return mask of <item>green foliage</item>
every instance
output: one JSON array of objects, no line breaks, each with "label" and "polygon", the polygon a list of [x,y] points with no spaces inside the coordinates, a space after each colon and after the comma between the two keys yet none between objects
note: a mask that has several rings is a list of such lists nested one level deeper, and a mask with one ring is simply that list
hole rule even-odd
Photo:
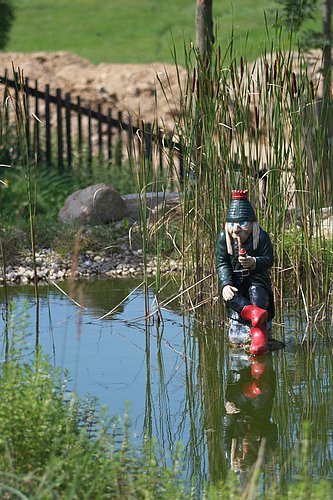
[{"label": "green foliage", "polygon": [[322,49],[324,44],[322,28],[319,24],[320,14],[320,10],[318,4],[318,0],[276,0],[276,3],[281,6],[279,9],[279,22],[281,26],[285,26],[294,33],[298,33],[298,39],[303,49],[307,50],[315,48]]},{"label": "green foliage", "polygon": [[[39,164],[36,175],[37,189],[37,214],[55,222],[59,211],[62,207],[66,198],[75,191],[86,187],[95,183],[102,182],[109,183],[123,194],[127,194],[136,191],[135,182],[130,165],[116,166],[106,163],[100,165],[97,160],[89,170],[85,167],[78,167],[60,172],[55,166],[49,167]],[[18,220],[27,218],[29,213],[29,205],[27,195],[27,191],[26,180],[24,174],[25,168],[18,164],[2,172],[2,178],[7,185],[0,186],[0,202],[3,219],[13,219]]]},{"label": "green foliage", "polygon": [[[294,483],[288,485],[287,491],[284,495],[281,491],[275,491],[273,488],[265,492],[265,496],[260,496],[260,498],[266,498],[272,500],[286,500],[291,498],[298,500],[328,500],[331,496],[331,485],[329,480],[321,480],[317,482],[311,481],[306,475]],[[234,474],[231,474],[227,481],[217,485],[209,486],[207,493],[207,499],[212,500],[227,500],[239,498],[245,493],[240,490],[237,480]],[[251,491],[249,495],[243,498],[257,498],[257,492],[258,486],[256,489]]]},{"label": "green foliage", "polygon": [[[48,232],[47,227],[47,223],[38,226],[37,237],[37,241],[39,248],[51,248],[61,255],[66,255],[73,252],[74,243],[79,231],[79,244],[80,252],[92,251],[97,253],[102,251],[111,246],[114,248],[115,241],[120,237],[128,237],[128,230],[126,226],[126,220],[120,227],[115,224],[110,224],[99,226],[87,226],[79,228],[77,225],[65,224],[67,225],[59,224],[52,225]],[[135,239],[134,234],[132,239]]]},{"label": "green foliage", "polygon": [[15,12],[13,2],[13,0],[0,0],[0,50],[4,49],[8,43],[9,39],[9,35],[15,16]]},{"label": "green foliage", "polygon": [[145,447],[142,451],[133,449],[127,440],[128,430],[126,421],[123,435],[118,418],[108,422],[103,411],[98,415],[95,410],[95,402],[88,398],[81,400],[67,389],[67,375],[53,367],[43,355],[39,354],[29,362],[24,361],[27,347],[15,333],[18,329],[24,332],[26,318],[21,318],[21,326],[17,324],[12,313],[10,321],[10,333],[11,345],[7,346],[6,361],[0,366],[0,380],[2,393],[0,403],[0,456],[1,478],[0,490],[2,498],[10,498],[13,491],[38,499],[53,498],[186,498],[184,486],[180,480],[181,470],[161,468],[153,444]]},{"label": "green foliage", "polygon": [[[106,225],[96,226],[80,226],[76,224],[65,224],[56,222],[41,218],[37,218],[37,222],[35,231],[36,241],[36,248],[38,251],[49,248],[55,251],[61,256],[65,257],[73,253],[76,239],[79,237],[79,249],[81,253],[88,251],[101,252],[107,249],[111,246],[114,249],[119,238],[128,238],[128,230],[126,218],[121,225],[112,223]],[[27,221],[20,221],[19,224],[15,221],[10,224],[5,224],[1,229],[1,240],[5,257],[8,264],[12,264],[19,263],[21,257],[29,252],[29,242],[28,238],[29,230],[29,225]],[[132,235],[132,244],[133,248],[139,247],[138,234],[136,233]]]},{"label": "green foliage", "polygon": [[298,31],[301,27],[305,20],[314,19],[314,15],[318,9],[318,0],[277,0],[277,2],[282,8],[278,10],[281,14],[281,19],[288,27],[290,29],[294,31]]},{"label": "green foliage", "polygon": [[316,49],[322,49],[323,47],[323,33],[313,29],[308,29],[301,33],[300,39],[301,45],[305,50]]},{"label": "green foliage", "polygon": [[0,232],[0,238],[2,247],[2,251],[3,255],[1,255],[2,263],[4,261],[14,263],[18,260],[22,253],[27,253],[28,241],[27,234],[29,233],[29,229],[26,224],[26,228],[22,228],[15,226],[2,226]]},{"label": "green foliage", "polygon": [[332,495],[332,487],[331,483],[327,480],[320,480],[319,482],[315,482],[309,481],[305,478],[303,480],[298,482],[295,484],[290,484],[288,488],[288,495],[281,495],[271,496],[270,498],[282,499],[287,499],[292,498],[296,500],[303,500],[307,499],[312,500],[328,500]]}]

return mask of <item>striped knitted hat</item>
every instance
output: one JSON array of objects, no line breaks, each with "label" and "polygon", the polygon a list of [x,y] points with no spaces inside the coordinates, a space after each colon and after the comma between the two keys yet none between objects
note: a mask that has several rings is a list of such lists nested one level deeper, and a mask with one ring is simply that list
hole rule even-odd
[{"label": "striped knitted hat", "polygon": [[227,212],[226,221],[229,222],[249,221],[253,222],[257,221],[257,219],[251,204],[248,199],[248,190],[232,190],[232,199],[229,207]]}]

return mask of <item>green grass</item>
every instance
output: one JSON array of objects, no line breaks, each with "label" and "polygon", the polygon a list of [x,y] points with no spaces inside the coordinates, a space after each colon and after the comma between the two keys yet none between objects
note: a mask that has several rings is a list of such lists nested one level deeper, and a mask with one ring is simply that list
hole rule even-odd
[{"label": "green grass", "polygon": [[[24,52],[65,50],[73,52],[94,62],[125,63],[173,62],[171,48],[174,42],[178,56],[182,62],[184,40],[187,45],[195,39],[195,0],[171,0],[164,2],[157,0],[114,0],[107,2],[103,0],[57,0],[16,0],[16,17],[7,50]],[[213,8],[214,19],[219,32],[218,38],[222,47],[227,47],[233,25],[234,31],[235,47],[238,53],[246,53],[249,61],[259,54],[259,47],[266,41],[266,31],[264,19],[264,8],[268,17],[270,28],[274,20],[274,14],[277,4],[271,0],[259,0],[255,2],[251,0],[242,0],[240,9],[238,3],[226,0],[214,1]]]},{"label": "green grass", "polygon": [[[55,166],[51,168],[41,164],[39,165],[36,178],[38,186],[37,208],[38,214],[51,220],[56,221],[59,210],[63,207],[64,202],[69,195],[78,190],[100,182],[104,182],[113,186],[123,195],[135,192],[136,188],[135,179],[132,170],[128,164],[121,167],[114,165],[110,166],[106,163],[100,165],[97,160],[89,171],[83,166],[62,172],[59,172]],[[0,193],[1,214],[7,219],[17,218],[15,220],[26,219],[28,214],[28,202],[26,199],[26,186],[22,166],[18,165],[10,169],[1,170],[2,179],[6,184],[6,186],[1,186]]]}]

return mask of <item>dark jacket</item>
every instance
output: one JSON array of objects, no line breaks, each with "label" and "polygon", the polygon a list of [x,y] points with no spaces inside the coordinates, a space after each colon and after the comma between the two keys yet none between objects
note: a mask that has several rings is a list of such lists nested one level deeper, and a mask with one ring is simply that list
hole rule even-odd
[{"label": "dark jacket", "polygon": [[226,236],[224,231],[220,232],[217,243],[216,266],[219,283],[221,289],[228,284],[239,288],[240,293],[245,292],[244,288],[255,285],[263,287],[269,292],[271,305],[270,306],[269,316],[274,317],[274,309],[272,289],[268,269],[273,265],[274,259],[272,245],[268,233],[260,227],[259,243],[257,248],[253,250],[253,240],[252,233],[243,245],[248,255],[256,257],[256,266],[254,270],[250,271],[250,275],[245,278],[240,277],[232,272],[243,268],[238,261],[238,246],[236,241],[232,240],[233,255],[227,253]]}]

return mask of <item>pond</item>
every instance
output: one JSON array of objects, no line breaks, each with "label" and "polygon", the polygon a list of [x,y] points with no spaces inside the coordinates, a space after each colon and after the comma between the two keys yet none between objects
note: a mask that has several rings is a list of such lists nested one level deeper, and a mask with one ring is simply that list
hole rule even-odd
[{"label": "pond", "polygon": [[[182,443],[186,464],[186,478],[195,478],[198,489],[207,478],[218,482],[232,468],[241,484],[245,484],[254,464],[260,467],[260,488],[265,491],[275,484],[282,489],[302,472],[316,478],[333,478],[333,399],[332,378],[333,374],[332,323],[330,317],[309,328],[302,319],[302,309],[291,301],[284,301],[284,315],[275,326],[274,336],[286,342],[286,348],[252,359],[245,351],[227,347],[225,327],[219,317],[219,309],[206,311],[194,319],[191,314],[181,315],[174,301],[161,310],[160,316],[152,315],[149,322],[145,322],[145,305],[143,288],[138,281],[121,279],[58,283],[65,293],[51,285],[40,287],[40,315],[39,342],[54,364],[69,369],[71,376],[70,387],[82,396],[89,394],[98,398],[100,404],[106,405],[109,415],[125,415],[128,401],[132,440],[141,443],[145,433],[153,435],[165,464],[171,464],[178,442]],[[14,304],[15,316],[25,323],[29,357],[35,348],[35,309],[33,288],[20,286],[8,289]],[[178,290],[175,282],[164,291],[164,299]],[[5,354],[4,321],[2,318],[2,359]],[[154,296],[152,288],[149,293],[150,308],[154,311]],[[69,295],[85,308],[80,308],[64,294]]]}]

